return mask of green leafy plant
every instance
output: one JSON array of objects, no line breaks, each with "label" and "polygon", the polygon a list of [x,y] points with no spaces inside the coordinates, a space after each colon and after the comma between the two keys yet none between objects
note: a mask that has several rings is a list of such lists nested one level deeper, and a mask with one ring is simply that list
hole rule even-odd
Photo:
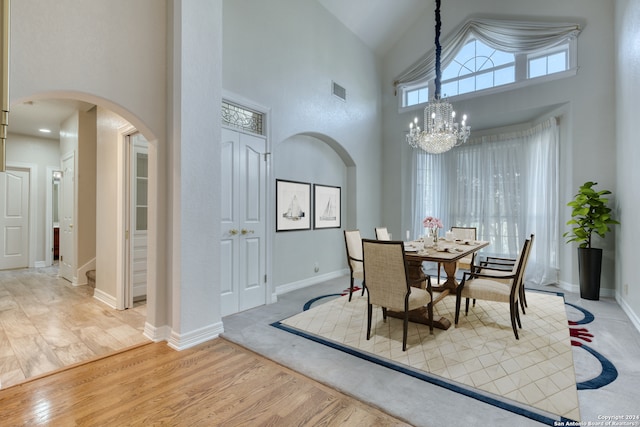
[{"label": "green leafy plant", "polygon": [[597,183],[589,181],[582,185],[572,201],[566,204],[573,209],[571,214],[572,218],[565,224],[574,226],[571,231],[564,233],[563,236],[568,239],[567,243],[576,241],[580,248],[591,248],[592,233],[595,233],[604,239],[606,232],[612,231],[608,225],[618,224],[620,223],[611,217],[611,209],[607,206],[608,202],[608,198],[602,197],[612,193],[608,190],[603,190],[597,191],[593,188]]}]

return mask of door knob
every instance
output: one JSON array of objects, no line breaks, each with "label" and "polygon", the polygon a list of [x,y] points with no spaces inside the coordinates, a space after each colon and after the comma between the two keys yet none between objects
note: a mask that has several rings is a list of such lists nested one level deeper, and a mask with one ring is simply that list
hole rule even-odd
[{"label": "door knob", "polygon": [[243,228],[241,231],[242,236],[243,235],[250,234],[254,233],[254,230],[248,230]]},{"label": "door knob", "polygon": [[238,230],[236,229],[230,229],[229,232],[230,235],[234,235],[238,234]]}]

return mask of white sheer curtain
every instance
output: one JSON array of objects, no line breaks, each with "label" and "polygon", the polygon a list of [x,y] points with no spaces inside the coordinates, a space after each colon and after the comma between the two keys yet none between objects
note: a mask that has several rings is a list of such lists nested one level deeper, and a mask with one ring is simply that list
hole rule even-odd
[{"label": "white sheer curtain", "polygon": [[558,128],[555,117],[544,122],[524,131],[469,140],[466,144],[443,154],[432,155],[419,150],[414,150],[414,205],[413,230],[416,235],[423,234],[422,219],[429,215],[440,218],[447,229],[452,226],[463,226],[476,227],[479,239],[491,241],[491,245],[482,251],[483,256],[501,256],[514,258],[529,234],[536,234],[527,270],[527,280],[539,284],[556,283],[558,273],[559,218],[558,193]]},{"label": "white sheer curtain", "polygon": [[[445,68],[471,36],[475,37],[495,49],[507,52],[522,53],[528,53],[549,48],[575,37],[580,33],[580,25],[572,23],[536,22],[505,20],[475,18],[464,23],[454,35],[443,42],[441,62]],[[431,51],[422,57],[395,79],[394,83],[396,87],[416,84],[435,77],[435,51]]]}]

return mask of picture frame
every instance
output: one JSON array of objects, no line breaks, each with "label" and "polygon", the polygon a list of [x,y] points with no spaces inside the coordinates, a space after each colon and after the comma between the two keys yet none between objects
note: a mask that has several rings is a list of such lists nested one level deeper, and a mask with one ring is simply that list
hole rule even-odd
[{"label": "picture frame", "polygon": [[311,184],[309,183],[276,179],[276,232],[284,231],[307,230],[311,229]]},{"label": "picture frame", "polygon": [[341,187],[337,186],[331,186],[314,184],[314,229],[318,229],[341,228]]}]

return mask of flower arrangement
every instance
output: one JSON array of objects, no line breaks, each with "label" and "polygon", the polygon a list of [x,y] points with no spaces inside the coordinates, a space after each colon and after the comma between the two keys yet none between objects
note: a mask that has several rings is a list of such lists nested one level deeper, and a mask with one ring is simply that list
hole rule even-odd
[{"label": "flower arrangement", "polygon": [[427,216],[423,221],[423,226],[432,230],[435,231],[440,228],[443,228],[443,225],[440,219],[431,216]]},{"label": "flower arrangement", "polygon": [[437,243],[438,237],[438,229],[443,228],[443,225],[440,219],[431,216],[427,216],[423,221],[423,226],[429,229],[434,242]]}]

